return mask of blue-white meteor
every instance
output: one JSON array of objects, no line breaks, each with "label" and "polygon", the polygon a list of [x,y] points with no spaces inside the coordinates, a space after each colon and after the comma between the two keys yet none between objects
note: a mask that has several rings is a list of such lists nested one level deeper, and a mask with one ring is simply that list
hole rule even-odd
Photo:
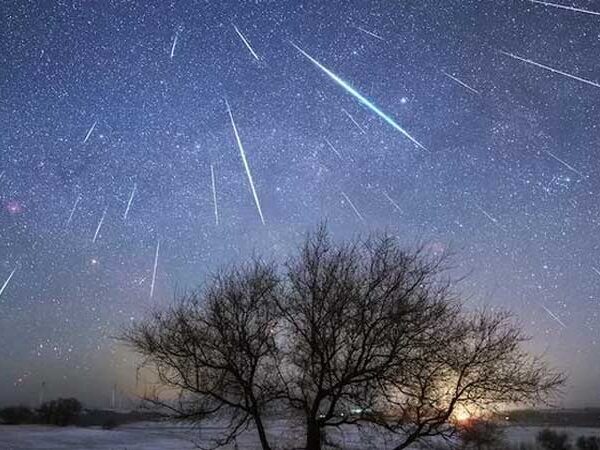
[{"label": "blue-white meteor", "polygon": [[381,110],[375,105],[362,95],[346,82],[320,63],[315,59],[295,44],[290,42],[299,52],[307,58],[315,65],[324,72],[334,81],[365,106],[375,113],[381,118],[395,129],[401,133],[412,142],[423,150],[428,150],[423,145],[414,138],[390,117]]},{"label": "blue-white meteor", "polygon": [[0,289],[0,296],[1,296],[8,285],[10,281],[17,269],[17,267],[15,267],[10,274]]},{"label": "blue-white meteor", "polygon": [[227,109],[231,122],[232,127],[234,134],[240,153],[241,158],[245,169],[248,181],[250,186],[257,210],[261,220],[262,224],[265,225],[265,220],[262,211],[260,202],[254,183],[243,145],[240,138],[233,116],[229,103],[225,101]]}]

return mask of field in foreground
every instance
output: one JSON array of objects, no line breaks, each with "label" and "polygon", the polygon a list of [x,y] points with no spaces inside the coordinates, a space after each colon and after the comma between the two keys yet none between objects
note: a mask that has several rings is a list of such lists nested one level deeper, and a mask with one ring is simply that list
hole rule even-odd
[{"label": "field in foreground", "polygon": [[[199,431],[175,424],[147,422],[123,426],[114,430],[105,430],[98,428],[78,428],[74,427],[60,428],[41,426],[0,426],[0,449],[5,450],[158,450],[190,450],[195,448],[193,440],[207,443],[209,438],[219,436],[222,429],[216,425],[206,426]],[[391,444],[383,436],[363,435],[349,431],[336,433],[335,440],[343,449],[391,449]],[[276,449],[287,449],[300,448],[302,441],[300,431],[283,422],[274,422],[269,431]],[[514,426],[506,429],[506,439],[512,443],[522,443],[533,442],[540,427],[522,427]],[[558,431],[568,432],[574,440],[581,435],[593,435],[600,436],[600,428],[563,428],[553,427]],[[237,442],[238,449],[255,449],[260,447],[251,432]]]}]

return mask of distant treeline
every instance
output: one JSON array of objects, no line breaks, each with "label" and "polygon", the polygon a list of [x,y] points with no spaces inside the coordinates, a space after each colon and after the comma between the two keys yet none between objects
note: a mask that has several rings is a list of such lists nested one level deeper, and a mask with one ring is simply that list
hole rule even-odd
[{"label": "distant treeline", "polygon": [[532,410],[534,409],[512,411],[506,414],[508,418],[509,422],[521,425],[536,426],[551,426],[600,427],[600,408],[587,408],[583,409],[564,409],[542,410]]},{"label": "distant treeline", "polygon": [[159,418],[159,414],[142,411],[131,411],[127,412],[107,410],[84,409],[79,401],[73,398],[64,399],[60,398],[43,403],[37,410],[22,405],[10,406],[0,409],[0,424],[10,425],[33,424],[40,424],[62,426],[74,425],[79,426],[100,426],[104,428],[113,428],[123,424],[142,421],[155,420]]}]

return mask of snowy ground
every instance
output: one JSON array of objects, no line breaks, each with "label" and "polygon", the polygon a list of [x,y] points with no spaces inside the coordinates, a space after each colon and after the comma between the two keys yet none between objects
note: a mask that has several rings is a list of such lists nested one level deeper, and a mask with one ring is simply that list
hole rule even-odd
[{"label": "snowy ground", "polygon": [[[206,443],[210,437],[219,437],[222,429],[216,426],[206,426],[199,431],[175,424],[147,422],[128,425],[112,430],[105,430],[97,428],[77,428],[73,427],[61,428],[38,426],[0,426],[0,450],[6,450],[190,450],[196,448],[193,441]],[[283,422],[271,424],[270,435],[276,449],[299,449],[302,444],[301,430],[294,428]],[[356,433],[338,433],[335,440],[345,449],[390,449],[392,445],[380,436],[361,436]],[[541,428],[534,427],[511,427],[506,429],[506,438],[513,443],[533,442],[536,434]],[[581,435],[600,435],[600,429],[578,428],[561,429],[556,427],[552,429],[568,432],[574,440]],[[259,447],[253,433],[249,433],[238,441],[238,449],[255,449]]]}]

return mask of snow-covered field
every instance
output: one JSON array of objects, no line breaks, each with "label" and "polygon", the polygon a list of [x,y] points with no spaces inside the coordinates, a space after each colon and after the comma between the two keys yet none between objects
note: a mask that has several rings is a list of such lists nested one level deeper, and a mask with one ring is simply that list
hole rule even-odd
[{"label": "snow-covered field", "polygon": [[[77,428],[73,427],[61,428],[41,426],[0,426],[0,450],[189,450],[197,448],[193,441],[207,443],[210,438],[221,436],[222,428],[207,425],[199,430],[176,424],[147,422],[127,425],[113,430],[105,430],[97,428]],[[331,437],[345,449],[385,449],[392,448],[391,443],[380,436],[361,435],[355,432],[341,432]],[[271,440],[276,449],[299,449],[303,441],[300,429],[295,429],[285,422],[271,424],[270,432]],[[511,443],[533,442],[540,428],[532,427],[511,427],[506,429],[506,437]],[[554,430],[568,432],[574,440],[581,435],[593,435],[600,436],[600,428],[561,428],[553,427]],[[260,448],[253,432],[249,432],[237,441],[237,449],[253,449]]]}]

